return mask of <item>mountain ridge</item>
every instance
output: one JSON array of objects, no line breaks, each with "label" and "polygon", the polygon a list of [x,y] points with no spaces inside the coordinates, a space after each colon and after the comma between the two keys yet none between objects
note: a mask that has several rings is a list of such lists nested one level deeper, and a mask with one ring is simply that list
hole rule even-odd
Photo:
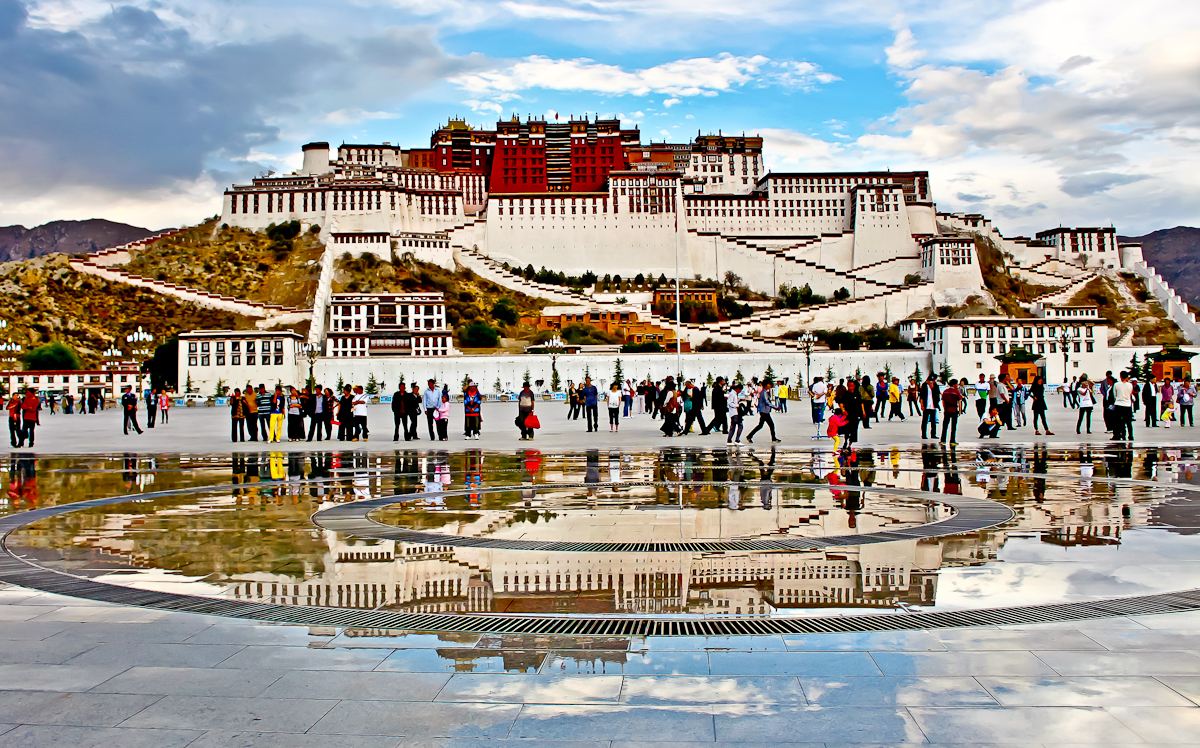
[{"label": "mountain ridge", "polygon": [[97,219],[52,221],[33,228],[16,225],[0,227],[0,261],[28,259],[56,253],[69,254],[84,254],[144,238],[158,232],[149,229],[104,219]]},{"label": "mountain ridge", "polygon": [[1141,236],[1120,236],[1118,241],[1140,243],[1143,248],[1143,255],[1148,265],[1152,266],[1189,304],[1200,305],[1200,228],[1184,226],[1156,230]]}]

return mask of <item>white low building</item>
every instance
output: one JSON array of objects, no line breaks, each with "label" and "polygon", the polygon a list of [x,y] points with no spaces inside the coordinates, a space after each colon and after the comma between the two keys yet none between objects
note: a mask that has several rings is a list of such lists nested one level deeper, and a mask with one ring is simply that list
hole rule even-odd
[{"label": "white low building", "polygon": [[203,394],[214,394],[219,382],[230,388],[243,387],[247,384],[302,384],[307,375],[305,366],[307,362],[300,349],[304,339],[297,333],[290,331],[234,330],[197,330],[180,334],[178,355],[179,389],[185,391],[190,381],[191,391]]},{"label": "white low building", "polygon": [[1108,345],[1108,323],[1097,315],[1096,307],[1045,307],[1040,317],[1024,318],[984,316],[955,319],[932,319],[926,321],[927,338],[926,345],[930,352],[935,373],[947,367],[954,377],[975,380],[979,374],[995,374],[999,369],[998,357],[1015,348],[1022,348],[1042,358],[1038,366],[1048,382],[1058,382],[1075,377],[1085,373],[1092,378],[1100,377],[1113,367],[1113,358]]}]

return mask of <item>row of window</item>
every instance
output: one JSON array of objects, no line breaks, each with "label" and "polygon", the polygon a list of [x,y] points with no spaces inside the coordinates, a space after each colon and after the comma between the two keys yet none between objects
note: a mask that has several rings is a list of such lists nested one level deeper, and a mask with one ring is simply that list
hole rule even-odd
[{"label": "row of window", "polygon": [[[284,365],[284,356],[280,353],[276,353],[273,357],[268,353],[263,353],[260,357],[253,353],[247,353],[244,358],[246,366],[257,366],[260,359],[263,366],[271,365],[280,366]],[[215,365],[219,367],[226,366],[227,356],[218,352],[214,357],[207,354],[199,355],[189,355],[187,364],[191,367],[201,366],[206,367],[211,365],[211,361],[215,360]],[[228,357],[231,366],[242,366],[243,356],[232,352]]]},{"label": "row of window", "polygon": [[[255,353],[261,341],[261,351],[266,354],[273,349],[276,353],[281,355],[284,349],[284,340],[264,341],[246,340],[245,345],[245,351],[249,354]],[[188,341],[188,348],[189,354],[210,352],[210,341]],[[229,350],[236,353],[242,350],[243,341],[234,340],[229,342]],[[213,344],[217,353],[222,355],[226,350],[226,341],[218,340]]]}]

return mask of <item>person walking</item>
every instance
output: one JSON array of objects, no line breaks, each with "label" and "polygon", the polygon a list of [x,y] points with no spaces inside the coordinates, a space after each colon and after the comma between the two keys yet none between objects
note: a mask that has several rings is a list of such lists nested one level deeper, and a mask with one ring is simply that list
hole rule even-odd
[{"label": "person walking", "polygon": [[[884,372],[877,372],[877,380],[873,389],[873,399],[874,405],[872,414],[864,414],[867,421],[873,416],[876,421],[881,420],[888,403],[888,391],[890,384],[887,374]],[[864,389],[863,396],[865,405],[867,402],[867,394],[871,389],[869,379],[864,377],[863,385]]]},{"label": "person walking", "polygon": [[887,393],[887,397],[889,408],[888,421],[891,422],[894,417],[898,417],[903,422],[905,419],[902,408],[903,404],[902,400],[903,394],[898,377],[893,377],[888,385]]},{"label": "person walking", "polygon": [[942,393],[935,377],[931,372],[920,388],[920,399],[922,415],[921,434],[922,439],[932,439],[937,438],[937,422],[938,412],[942,405]]},{"label": "person walking", "polygon": [[728,432],[729,411],[724,377],[717,377],[713,383],[710,398],[713,416],[708,425],[710,433],[714,431],[724,434]]},{"label": "person walking", "polygon": [[1135,397],[1134,388],[1129,379],[1129,371],[1121,371],[1119,375],[1119,381],[1114,382],[1111,393],[1113,410],[1112,418],[1114,429],[1113,438],[1117,440],[1133,441],[1133,402]]},{"label": "person walking", "polygon": [[1148,377],[1141,388],[1141,399],[1145,410],[1144,423],[1145,427],[1158,427],[1158,391],[1154,377]]},{"label": "person walking", "polygon": [[735,383],[732,389],[726,396],[725,401],[727,424],[727,444],[740,444],[743,431],[744,419],[749,411],[749,404],[742,396],[743,387],[742,383]]},{"label": "person walking", "polygon": [[[24,395],[21,406],[22,436],[24,447],[34,447],[36,427],[40,424],[41,401],[33,388],[27,388]],[[134,406],[134,425],[136,429],[136,410],[137,398],[126,388],[133,400]]]},{"label": "person walking", "polygon": [[405,396],[405,403],[404,408],[406,421],[405,430],[405,441],[418,440],[418,417],[421,411],[422,398],[419,387],[415,382]]},{"label": "person walking", "polygon": [[235,443],[246,440],[245,424],[249,410],[247,402],[243,396],[240,388],[235,388],[229,399],[229,406],[231,421],[231,442]]},{"label": "person walking", "polygon": [[393,441],[399,441],[401,431],[403,428],[407,440],[406,414],[405,407],[405,387],[402,380],[391,399],[390,408],[393,415],[394,427],[394,436]]},{"label": "person walking", "polygon": [[441,402],[441,394],[437,387],[434,378],[427,380],[427,388],[422,394],[422,406],[426,416],[427,425],[430,441],[436,440],[435,425],[435,418],[437,410]]},{"label": "person walking", "polygon": [[587,432],[591,433],[598,430],[598,411],[599,393],[597,388],[592,382],[591,377],[585,377],[584,384],[577,396],[582,400],[587,426]]},{"label": "person walking", "polygon": [[582,388],[569,381],[567,393],[568,407],[568,420],[578,420],[582,404],[582,400],[580,390]]},{"label": "person walking", "polygon": [[633,413],[633,408],[635,397],[635,390],[631,381],[626,379],[620,390],[622,395],[623,415],[626,418],[630,418]]},{"label": "person walking", "polygon": [[921,414],[920,396],[919,392],[920,386],[915,376],[908,377],[908,383],[905,391],[908,408],[908,414],[911,416]]},{"label": "person walking", "polygon": [[1055,435],[1049,428],[1046,416],[1047,407],[1044,377],[1039,374],[1035,376],[1033,383],[1030,388],[1031,409],[1033,416],[1033,424],[1035,428],[1035,435],[1042,435],[1042,431],[1038,430],[1039,418],[1046,435]]},{"label": "person walking", "polygon": [[861,396],[858,380],[851,377],[835,396],[836,402],[841,408],[846,419],[846,425],[839,427],[839,435],[845,437],[842,443],[843,448],[858,442],[858,429],[864,413],[864,406]]},{"label": "person walking", "polygon": [[771,399],[771,381],[767,379],[758,391],[756,399],[756,408],[759,420],[755,427],[746,436],[747,443],[753,443],[753,437],[765,424],[769,429],[772,443],[777,443],[783,441],[777,438],[771,412],[774,408]]},{"label": "person walking", "polygon": [[22,448],[24,445],[24,436],[22,422],[22,398],[20,392],[14,391],[9,397],[7,403],[8,419],[10,438],[10,443],[12,448]]},{"label": "person walking", "polygon": [[661,429],[665,437],[674,437],[680,430],[679,418],[683,408],[682,399],[675,390],[672,377],[668,376],[663,385],[658,407],[663,416],[663,422]]},{"label": "person walking", "polygon": [[1096,400],[1096,392],[1085,374],[1078,377],[1075,396],[1078,409],[1076,430],[1079,435],[1086,419],[1087,434],[1091,434],[1092,413]]},{"label": "person walking", "polygon": [[[940,444],[944,445],[948,444],[953,447],[957,445],[956,437],[958,417],[964,405],[964,400],[962,392],[957,383],[952,378],[944,390],[940,392],[940,402],[942,410],[942,426],[940,438]],[[934,390],[936,391],[937,385],[934,381]],[[927,388],[926,395],[931,394]],[[930,384],[928,379],[926,384]]]},{"label": "person walking", "polygon": [[681,435],[686,435],[691,433],[692,426],[698,422],[702,435],[707,435],[709,431],[702,414],[703,402],[700,389],[695,386],[693,382],[689,380],[685,384],[682,392],[683,404],[684,422]]},{"label": "person walking", "polygon": [[126,386],[121,397],[121,402],[123,413],[123,433],[127,435],[131,427],[139,436],[143,433],[137,421],[138,397],[134,394],[131,386]]},{"label": "person walking", "polygon": [[816,432],[814,438],[820,438],[822,434],[822,425],[826,419],[826,411],[828,406],[827,397],[831,394],[823,377],[818,376],[814,378],[809,387],[811,419],[815,427]]},{"label": "person walking", "polygon": [[482,397],[476,384],[472,381],[468,385],[463,399],[464,413],[464,435],[467,440],[479,440],[481,431],[481,413]]},{"label": "person walking", "polygon": [[155,427],[158,404],[158,389],[152,388],[145,393],[145,397],[147,413],[147,428],[151,429]]},{"label": "person walking", "polygon": [[534,436],[534,429],[532,425],[532,418],[535,412],[535,397],[528,382],[525,382],[518,396],[517,401],[518,408],[515,423],[520,433],[520,440],[532,440]]},{"label": "person walking", "polygon": [[608,411],[609,421],[609,432],[617,432],[619,429],[619,421],[621,408],[624,397],[621,391],[620,386],[617,382],[613,382],[606,397],[606,403]]}]

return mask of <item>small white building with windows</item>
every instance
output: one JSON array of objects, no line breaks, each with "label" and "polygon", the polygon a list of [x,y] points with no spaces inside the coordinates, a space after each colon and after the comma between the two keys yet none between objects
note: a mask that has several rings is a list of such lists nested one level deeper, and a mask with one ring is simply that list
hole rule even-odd
[{"label": "small white building with windows", "polygon": [[5,393],[31,388],[40,393],[62,395],[69,394],[78,399],[94,393],[110,401],[120,397],[126,385],[138,388],[139,374],[138,367],[133,364],[120,364],[99,369],[79,370],[52,370],[32,371],[18,370],[0,371],[0,385]]},{"label": "small white building with windows", "polygon": [[993,374],[1000,370],[997,357],[1018,346],[1043,358],[1038,365],[1049,383],[1063,382],[1065,354],[1067,380],[1085,373],[1092,378],[1103,376],[1106,370],[1112,368],[1112,357],[1109,350],[1107,321],[1099,317],[1095,307],[1064,307],[1046,306],[1038,317],[1022,318],[991,316],[928,320],[926,346],[930,351],[934,371],[940,371],[945,364],[954,377],[975,380],[980,373]]},{"label": "small white building with windows", "polygon": [[425,357],[459,355],[453,344],[452,333],[447,324],[445,300],[442,293],[343,293],[332,295],[329,305],[329,322],[326,335],[325,355],[335,358],[394,356]]},{"label": "small white building with windows", "polygon": [[192,391],[204,394],[214,394],[219,381],[223,381],[229,388],[244,387],[246,383],[272,385],[276,382],[302,384],[307,374],[307,362],[299,349],[305,338],[292,331],[260,330],[196,330],[180,334],[178,356],[178,385],[181,392],[185,390],[190,379]]}]

